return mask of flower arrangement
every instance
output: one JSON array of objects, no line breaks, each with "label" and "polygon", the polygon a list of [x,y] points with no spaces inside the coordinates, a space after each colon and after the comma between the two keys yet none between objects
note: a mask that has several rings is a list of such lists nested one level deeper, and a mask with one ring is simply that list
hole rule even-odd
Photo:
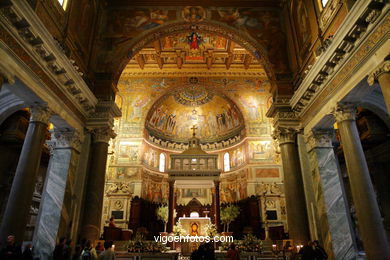
[{"label": "flower arrangement", "polygon": [[166,252],[167,250],[166,246],[162,243],[153,241],[148,241],[144,240],[142,236],[136,236],[134,240],[130,240],[128,243],[128,252],[150,252],[157,253]]},{"label": "flower arrangement", "polygon": [[215,224],[206,224],[204,228],[205,228],[205,232],[207,235],[208,236],[211,238],[215,237],[217,234],[217,229]]},{"label": "flower arrangement", "polygon": [[[236,246],[237,249],[242,252],[254,252],[261,253],[262,251],[262,241],[252,234],[249,234],[244,236],[243,240],[235,240],[234,242]],[[229,249],[230,245],[230,243],[222,243],[221,248],[226,251]]]},{"label": "flower arrangement", "polygon": [[180,222],[177,222],[173,227],[173,231],[174,235],[178,236],[183,235],[187,234],[186,233],[185,229],[182,226]]}]

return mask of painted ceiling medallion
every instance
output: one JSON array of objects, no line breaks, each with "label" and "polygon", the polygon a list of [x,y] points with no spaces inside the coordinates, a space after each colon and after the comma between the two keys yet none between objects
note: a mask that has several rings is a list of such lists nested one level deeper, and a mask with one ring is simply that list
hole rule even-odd
[{"label": "painted ceiling medallion", "polygon": [[183,8],[182,13],[182,17],[185,21],[193,23],[195,22],[199,22],[205,19],[206,15],[205,9],[203,7],[199,6],[187,6]]},{"label": "painted ceiling medallion", "polygon": [[179,103],[180,104],[187,106],[197,106],[205,104],[211,101],[214,95],[213,93],[207,90],[203,87],[198,85],[190,85],[183,88],[181,88],[175,91],[174,95],[175,101]]}]

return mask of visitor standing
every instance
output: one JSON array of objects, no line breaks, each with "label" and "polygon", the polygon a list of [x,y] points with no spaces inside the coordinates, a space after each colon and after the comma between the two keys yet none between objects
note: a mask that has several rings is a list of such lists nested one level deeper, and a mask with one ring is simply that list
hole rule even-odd
[{"label": "visitor standing", "polygon": [[83,260],[97,260],[98,258],[95,248],[94,249],[93,245],[90,240],[87,240],[84,247],[83,252],[82,250],[80,259]]},{"label": "visitor standing", "polygon": [[313,245],[315,253],[316,260],[323,260],[328,259],[328,256],[326,252],[323,247],[321,247],[318,240],[314,240],[316,241],[313,241]]},{"label": "visitor standing", "polygon": [[240,260],[240,258],[238,250],[236,248],[234,243],[231,244],[226,256],[229,260]]},{"label": "visitor standing", "polygon": [[65,242],[66,242],[66,238],[65,237],[61,237],[58,244],[55,247],[53,253],[53,259],[55,259],[62,260],[63,258]]},{"label": "visitor standing", "polygon": [[113,244],[113,242],[111,241],[107,241],[105,242],[104,243],[104,248],[105,250],[100,254],[99,259],[100,260],[115,260],[115,253],[112,248]]},{"label": "visitor standing", "polygon": [[13,260],[20,259],[21,255],[22,255],[21,248],[20,246],[16,245],[15,240],[15,236],[11,235],[10,234],[7,238],[7,243],[2,249],[0,255],[0,259],[5,260]]},{"label": "visitor standing", "polygon": [[315,254],[314,248],[313,247],[313,243],[309,241],[308,244],[301,248],[299,252],[302,256],[301,255],[301,260],[314,260],[316,259]]}]

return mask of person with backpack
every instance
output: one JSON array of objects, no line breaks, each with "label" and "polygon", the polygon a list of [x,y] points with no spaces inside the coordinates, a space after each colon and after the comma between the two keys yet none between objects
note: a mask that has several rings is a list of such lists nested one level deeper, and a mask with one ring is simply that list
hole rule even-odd
[{"label": "person with backpack", "polygon": [[90,240],[87,240],[85,244],[84,248],[81,253],[80,258],[80,260],[97,260],[98,258],[96,251],[92,244]]}]

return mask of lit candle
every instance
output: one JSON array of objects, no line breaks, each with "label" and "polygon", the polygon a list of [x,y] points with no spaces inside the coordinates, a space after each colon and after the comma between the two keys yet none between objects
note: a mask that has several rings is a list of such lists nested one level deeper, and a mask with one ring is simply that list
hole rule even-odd
[{"label": "lit candle", "polygon": [[115,245],[112,245],[112,249],[114,252],[115,249]]}]

